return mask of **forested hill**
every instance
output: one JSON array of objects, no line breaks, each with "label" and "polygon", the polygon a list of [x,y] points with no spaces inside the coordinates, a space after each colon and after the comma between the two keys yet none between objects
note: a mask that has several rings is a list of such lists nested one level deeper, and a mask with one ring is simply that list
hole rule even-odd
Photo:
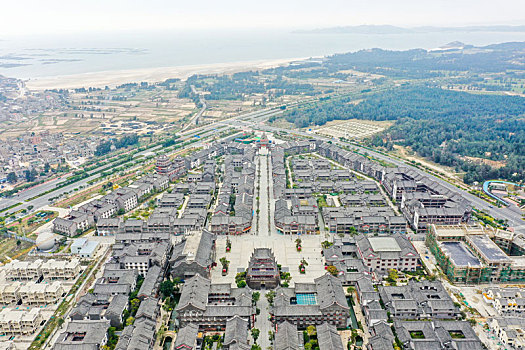
[{"label": "forested hill", "polygon": [[439,52],[416,49],[404,51],[392,51],[380,49],[361,50],[361,51],[330,56],[323,63],[323,67],[329,71],[336,71],[350,69],[396,77],[413,77],[418,78],[447,75],[446,71],[458,71],[478,73],[485,72],[500,72],[508,70],[524,71],[525,57],[525,42],[509,42],[511,43],[496,44],[483,47],[469,47],[463,50],[455,50]]},{"label": "forested hill", "polygon": [[[329,101],[306,110],[289,111],[285,116],[286,120],[293,123],[298,127],[305,127],[311,125],[322,125],[331,120],[357,119],[378,120],[393,120],[397,122],[386,131],[384,137],[374,138],[375,145],[391,147],[392,142],[410,147],[420,154],[442,164],[456,167],[458,171],[467,171],[465,182],[479,181],[491,178],[502,178],[520,181],[525,179],[525,99],[517,96],[482,95],[431,88],[419,87],[402,87],[375,94],[355,105],[349,98]],[[506,165],[498,169],[464,160],[466,156],[501,161]]]}]

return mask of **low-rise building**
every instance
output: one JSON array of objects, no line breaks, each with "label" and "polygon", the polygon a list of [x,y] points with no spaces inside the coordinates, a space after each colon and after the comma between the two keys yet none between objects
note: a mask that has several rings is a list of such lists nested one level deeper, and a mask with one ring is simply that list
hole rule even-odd
[{"label": "low-rise building", "polygon": [[514,287],[505,288],[495,287],[488,287],[483,290],[483,297],[484,301],[490,304],[495,308],[499,315],[520,315],[525,313],[525,289]]},{"label": "low-rise building", "polygon": [[79,275],[81,268],[80,261],[77,259],[65,260],[59,260],[51,259],[45,262],[40,259],[32,261],[22,261],[14,260],[3,266],[2,269],[5,273],[7,278],[14,281],[31,281],[40,279],[42,276],[45,281],[60,280],[73,280]]},{"label": "low-rise building", "polygon": [[176,308],[177,318],[181,327],[185,327],[189,324],[196,324],[204,331],[218,331],[225,330],[227,323],[232,317],[236,316],[246,321],[252,326],[255,319],[255,308],[252,303],[252,293],[249,288],[231,288],[230,283],[220,284],[212,284],[210,280],[196,274],[193,278],[187,279],[182,288],[181,296],[178,304]]},{"label": "low-rise building", "polygon": [[65,235],[71,237],[79,234],[85,231],[94,226],[94,219],[93,215],[78,211],[72,210],[68,215],[62,218],[59,217],[54,220],[53,225],[53,231],[57,233]]},{"label": "low-rise building", "polygon": [[51,259],[44,262],[41,266],[41,271],[44,279],[48,281],[57,280],[73,280],[77,278],[80,273],[81,267],[80,262],[77,258],[69,260],[59,260]]},{"label": "low-rise building", "polygon": [[346,299],[341,281],[337,277],[327,274],[314,280],[314,283],[295,283],[295,288],[277,288],[273,305],[270,310],[270,312],[276,324],[278,325],[285,321],[292,323],[303,329],[310,325],[319,325],[326,322],[339,328],[343,328],[347,327],[349,316],[349,307]]},{"label": "low-rise building", "polygon": [[224,336],[223,345],[223,349],[227,350],[232,349],[252,349],[248,342],[248,332],[250,323],[246,320],[236,315],[226,321],[226,326]]},{"label": "low-rise building", "polygon": [[246,274],[246,281],[249,286],[254,289],[276,288],[280,282],[280,273],[273,252],[268,248],[256,248],[251,256]]},{"label": "low-rise building", "polygon": [[112,327],[120,328],[123,324],[123,313],[128,307],[128,297],[124,295],[98,295],[89,293],[84,295],[80,298],[75,306],[71,311],[69,315],[71,320],[109,320]]},{"label": "low-rise building", "polygon": [[215,247],[216,236],[205,230],[200,231],[194,231],[189,233],[184,240],[174,246],[171,258],[169,262],[170,264],[171,274],[173,278],[179,278],[184,280],[197,274],[205,277],[209,277],[210,272],[212,265],[215,261],[216,252]]},{"label": "low-rise building", "polygon": [[79,350],[77,349],[96,350],[101,349],[107,342],[108,338],[107,331],[110,326],[110,322],[106,320],[101,320],[97,321],[72,321],[68,323],[65,332],[61,333],[58,338],[53,347],[53,350]]},{"label": "low-rise building", "polygon": [[16,260],[11,261],[2,267],[0,268],[5,272],[6,278],[15,281],[22,281],[35,280],[40,278],[42,274],[41,267],[43,263],[43,260],[39,259],[32,261],[21,261],[14,259]]},{"label": "low-rise building", "polygon": [[14,304],[18,303],[20,299],[20,295],[19,291],[22,284],[18,281],[14,281],[6,284],[0,284],[0,303],[5,305]]},{"label": "low-rise building", "polygon": [[316,326],[316,330],[318,343],[320,350],[344,350],[345,348],[343,345],[341,337],[338,332],[336,327],[333,325],[326,322]]},{"label": "low-rise building", "polygon": [[419,265],[419,256],[416,250],[410,241],[406,237],[399,234],[391,236],[384,236],[370,237],[363,235],[356,237],[356,242],[358,249],[358,256],[363,260],[365,267],[368,267],[369,271],[377,271],[383,273],[391,269],[403,271],[415,271]]},{"label": "low-rise building", "polygon": [[382,301],[386,309],[390,314],[392,318],[399,319],[456,319],[460,317],[460,311],[456,306],[440,282],[436,281],[432,282],[428,281],[416,282],[410,280],[407,286],[379,286],[379,293]]},{"label": "low-rise building", "polygon": [[302,332],[298,332],[297,325],[285,321],[275,326],[276,328],[274,343],[274,350],[299,350],[303,348],[304,339]]},{"label": "low-rise building", "polygon": [[496,317],[491,319],[490,319],[488,323],[490,328],[507,349],[525,349],[525,318],[521,317]]},{"label": "low-rise building", "polygon": [[525,281],[525,259],[521,256],[510,256],[490,238],[496,236],[493,230],[479,226],[444,226],[432,225],[426,236],[426,244],[434,255],[437,263],[452,282],[462,284],[496,283],[501,282],[518,282]]},{"label": "low-rise building", "polygon": [[31,335],[37,330],[43,320],[40,309],[34,308],[28,310],[20,309],[5,308],[5,309],[0,310],[0,335],[6,336]]},{"label": "low-rise building", "polygon": [[99,248],[99,242],[87,239],[88,238],[79,238],[74,240],[70,247],[72,254],[77,255],[82,258],[86,258],[90,259],[94,257]]},{"label": "low-rise building", "polygon": [[398,339],[403,345],[404,349],[410,350],[425,349],[484,349],[483,345],[468,322],[464,321],[401,321],[395,320],[394,325]]},{"label": "low-rise building", "polygon": [[123,270],[106,267],[102,277],[97,280],[94,287],[94,294],[99,295],[123,295],[128,296],[134,290],[135,290],[138,274],[137,270]]},{"label": "low-rise building", "polygon": [[41,305],[54,304],[58,302],[64,295],[65,291],[62,286],[62,283],[58,281],[55,281],[51,283],[37,283],[33,281],[32,281],[20,286],[18,293],[21,300],[22,304],[27,305]]},{"label": "low-rise building", "polygon": [[[189,324],[184,327],[180,328],[177,334],[177,337],[175,341],[174,348],[176,350],[188,350],[199,349],[202,345],[202,337],[199,337],[199,326],[195,324]],[[223,348],[227,349],[226,347]]]}]

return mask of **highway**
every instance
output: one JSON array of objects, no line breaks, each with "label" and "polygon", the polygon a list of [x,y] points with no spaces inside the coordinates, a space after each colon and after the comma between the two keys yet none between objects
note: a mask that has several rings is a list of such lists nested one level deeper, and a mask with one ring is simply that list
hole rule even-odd
[{"label": "highway", "polygon": [[[70,174],[46,182],[28,189],[8,198],[0,198],[0,210],[18,203],[22,204],[4,212],[0,213],[0,215],[6,216],[22,209],[26,209],[30,206],[33,206],[33,211],[37,211],[43,207],[50,204],[49,198],[59,197],[66,192],[70,192],[81,186],[88,186],[88,182],[96,179],[101,176],[100,172],[113,167],[119,160],[115,161],[97,168],[89,171],[90,176],[61,188],[50,192],[37,198],[29,200],[37,195],[51,190],[71,176]],[[187,146],[189,148],[201,147],[206,143],[205,139],[227,129],[230,125],[223,122],[219,122],[198,127],[178,133],[182,142],[190,140],[196,140],[195,135],[198,134],[200,140]],[[269,117],[283,112],[281,110],[269,109],[265,109],[259,111],[247,113],[227,119],[236,127],[239,127],[237,120],[251,119],[256,120],[269,118]],[[155,151],[161,149],[162,145],[157,145],[143,151],[136,153],[133,158],[139,157]],[[118,165],[125,166],[131,162]]]},{"label": "highway", "polygon": [[[290,130],[267,125],[263,123],[269,118],[283,113],[280,108],[268,108],[262,110],[246,113],[214,123],[196,127],[189,130],[183,130],[177,134],[182,142],[194,139],[197,134],[201,140],[188,146],[192,148],[203,146],[206,142],[206,138],[225,130],[229,127],[240,128],[249,128],[269,132],[287,132],[302,136],[330,142],[339,145],[343,145],[361,153],[367,153],[373,157],[396,165],[406,167],[426,176],[466,199],[476,208],[488,213],[495,218],[507,220],[509,225],[517,231],[525,233],[525,223],[522,219],[521,213],[506,207],[500,208],[494,207],[487,202],[437,177],[402,161],[377,152],[334,139],[298,130]],[[60,196],[65,192],[69,192],[82,185],[86,186],[88,182],[99,177],[99,171],[111,167],[112,163],[90,171],[93,175],[79,181],[30,201],[24,202],[40,193],[51,189],[61,182],[65,180],[65,176],[61,179],[55,179],[24,191],[10,198],[1,198],[0,203],[0,209],[20,202],[24,203],[7,212],[14,212],[32,205],[35,211],[49,203],[49,198]],[[141,156],[161,148],[163,146],[155,146],[136,154],[135,157]],[[311,101],[301,101],[293,105],[297,105],[310,102]]]}]

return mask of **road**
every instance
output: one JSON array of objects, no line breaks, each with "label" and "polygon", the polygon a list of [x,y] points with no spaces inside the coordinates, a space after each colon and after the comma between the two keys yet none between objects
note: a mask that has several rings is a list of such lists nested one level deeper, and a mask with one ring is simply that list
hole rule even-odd
[{"label": "road", "polygon": [[263,349],[267,349],[271,345],[269,340],[268,331],[274,331],[270,320],[269,305],[267,298],[265,296],[266,291],[261,289],[260,294],[260,298],[258,302],[257,301],[257,306],[260,310],[260,314],[256,318],[254,328],[257,328],[260,332],[259,337],[256,343]]},{"label": "road", "polygon": [[264,148],[260,150],[258,157],[258,164],[260,164],[258,171],[260,173],[259,184],[259,217],[257,231],[257,236],[267,236],[271,235],[270,227],[269,222],[270,211],[269,204],[270,204],[269,193],[268,161],[269,159],[267,149]]},{"label": "road", "polygon": [[207,107],[207,105],[203,95],[198,93],[194,85],[191,85],[192,93],[199,96],[199,100],[202,106],[198,113],[194,116],[192,117],[188,123],[181,131],[185,131],[186,130],[191,126],[199,125],[198,124],[200,119],[202,115],[205,111]]},{"label": "road", "polygon": [[[70,192],[81,186],[87,186],[89,182],[100,177],[100,172],[106,169],[112,168],[118,160],[113,162],[89,171],[90,176],[62,188],[50,192],[37,198],[30,200],[32,198],[40,194],[54,189],[57,185],[66,180],[69,175],[65,175],[28,189],[8,198],[0,198],[0,210],[18,203],[23,203],[15,207],[2,213],[2,215],[7,215],[28,207],[33,205],[33,211],[39,210],[44,206],[50,203],[49,199],[62,196],[65,192]],[[206,142],[204,139],[226,129],[230,124],[219,122],[206,125],[189,130],[180,133],[181,141],[195,140],[195,135],[199,134],[200,141],[187,146],[193,148],[203,146]],[[263,120],[283,112],[272,108],[238,115],[227,120],[235,125],[235,121],[247,119],[256,120]],[[133,159],[161,149],[162,145],[156,145],[134,155]],[[125,164],[120,165],[125,167]]]}]

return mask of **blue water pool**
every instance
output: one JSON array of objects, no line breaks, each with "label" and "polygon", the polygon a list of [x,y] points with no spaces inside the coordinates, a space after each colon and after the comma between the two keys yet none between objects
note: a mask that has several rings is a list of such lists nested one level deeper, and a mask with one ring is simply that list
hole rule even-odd
[{"label": "blue water pool", "polygon": [[299,293],[301,294],[296,294],[297,305],[315,305],[317,304],[316,295],[313,293]]}]

